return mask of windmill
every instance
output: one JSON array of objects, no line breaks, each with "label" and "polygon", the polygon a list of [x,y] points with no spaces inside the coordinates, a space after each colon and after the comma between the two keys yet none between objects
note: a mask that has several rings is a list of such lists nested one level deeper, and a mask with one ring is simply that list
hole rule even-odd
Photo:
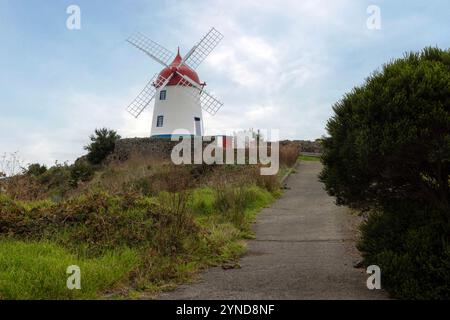
[{"label": "windmill", "polygon": [[214,116],[224,104],[203,89],[207,83],[201,83],[198,75],[195,70],[209,55],[222,39],[223,35],[212,27],[209,32],[182,58],[179,51],[175,54],[139,32],[132,35],[127,41],[164,67],[162,71],[154,75],[141,92],[126,109],[132,115],[136,118],[148,107],[152,100],[156,97],[154,106],[151,133],[151,137],[169,137],[174,134],[179,135],[194,135],[199,136],[203,135],[203,124],[202,109]]}]

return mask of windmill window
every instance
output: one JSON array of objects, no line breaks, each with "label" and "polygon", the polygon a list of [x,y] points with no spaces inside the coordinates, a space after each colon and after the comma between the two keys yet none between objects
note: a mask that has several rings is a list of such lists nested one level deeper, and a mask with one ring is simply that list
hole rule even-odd
[{"label": "windmill window", "polygon": [[157,125],[155,126],[159,127],[163,127],[163,121],[164,117],[162,116],[158,116],[157,119]]},{"label": "windmill window", "polygon": [[161,90],[160,93],[160,100],[166,100],[166,90]]}]

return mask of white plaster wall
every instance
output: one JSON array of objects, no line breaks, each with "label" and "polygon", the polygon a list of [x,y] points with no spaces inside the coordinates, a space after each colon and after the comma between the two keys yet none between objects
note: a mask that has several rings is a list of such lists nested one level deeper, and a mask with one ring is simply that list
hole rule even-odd
[{"label": "white plaster wall", "polygon": [[[203,122],[201,105],[197,91],[191,87],[177,86],[166,86],[166,87],[158,90],[155,96],[155,103],[153,113],[151,135],[167,135],[176,133],[179,134],[190,134],[195,135],[195,123],[194,118],[196,117],[200,118],[201,124],[201,133],[203,136]],[[157,127],[157,116],[164,116],[163,127]],[[160,90],[166,90],[166,100],[160,100]]]}]

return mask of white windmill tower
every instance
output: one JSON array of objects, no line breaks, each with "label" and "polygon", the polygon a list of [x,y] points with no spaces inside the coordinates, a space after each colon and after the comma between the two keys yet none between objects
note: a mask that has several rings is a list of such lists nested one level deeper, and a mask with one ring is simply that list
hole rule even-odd
[{"label": "white windmill tower", "polygon": [[154,75],[143,90],[126,109],[130,114],[137,118],[155,97],[151,134],[152,137],[169,137],[174,134],[179,135],[194,135],[199,136],[203,135],[203,124],[202,109],[213,115],[222,107],[223,103],[204,90],[205,83],[201,83],[198,74],[194,71],[207,57],[222,39],[223,35],[214,28],[209,31],[182,59],[179,52],[175,54],[140,33],[133,34],[127,41],[145,53],[157,62],[165,67],[162,71]]}]

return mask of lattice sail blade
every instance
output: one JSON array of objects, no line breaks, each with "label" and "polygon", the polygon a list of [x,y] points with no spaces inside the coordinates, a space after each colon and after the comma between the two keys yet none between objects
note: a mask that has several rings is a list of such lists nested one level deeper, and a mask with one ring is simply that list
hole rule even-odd
[{"label": "lattice sail blade", "polygon": [[211,29],[200,41],[196,46],[195,50],[191,54],[186,60],[185,63],[192,68],[195,69],[200,65],[213,50],[219,43],[223,38],[222,34],[214,28]]},{"label": "lattice sail blade", "polygon": [[204,90],[200,93],[200,100],[202,107],[204,110],[212,115],[215,115],[220,109],[223,105],[223,103],[210,94]]},{"label": "lattice sail blade", "polygon": [[192,85],[190,81],[182,78],[177,85],[182,86],[191,87],[195,90],[183,91],[194,99],[199,99],[202,109],[211,114],[211,115],[215,115],[224,104],[216,98],[211,94],[202,89]]},{"label": "lattice sail blade", "polygon": [[173,61],[175,54],[169,50],[155,42],[140,32],[136,32],[126,40],[131,44],[148,55],[154,59],[158,62],[164,65],[167,65]]},{"label": "lattice sail blade", "polygon": [[167,79],[163,77],[156,73],[140,93],[130,104],[126,109],[130,114],[136,118],[141,114],[150,103],[153,99],[159,87],[163,87],[167,84],[171,77],[167,78]]}]

